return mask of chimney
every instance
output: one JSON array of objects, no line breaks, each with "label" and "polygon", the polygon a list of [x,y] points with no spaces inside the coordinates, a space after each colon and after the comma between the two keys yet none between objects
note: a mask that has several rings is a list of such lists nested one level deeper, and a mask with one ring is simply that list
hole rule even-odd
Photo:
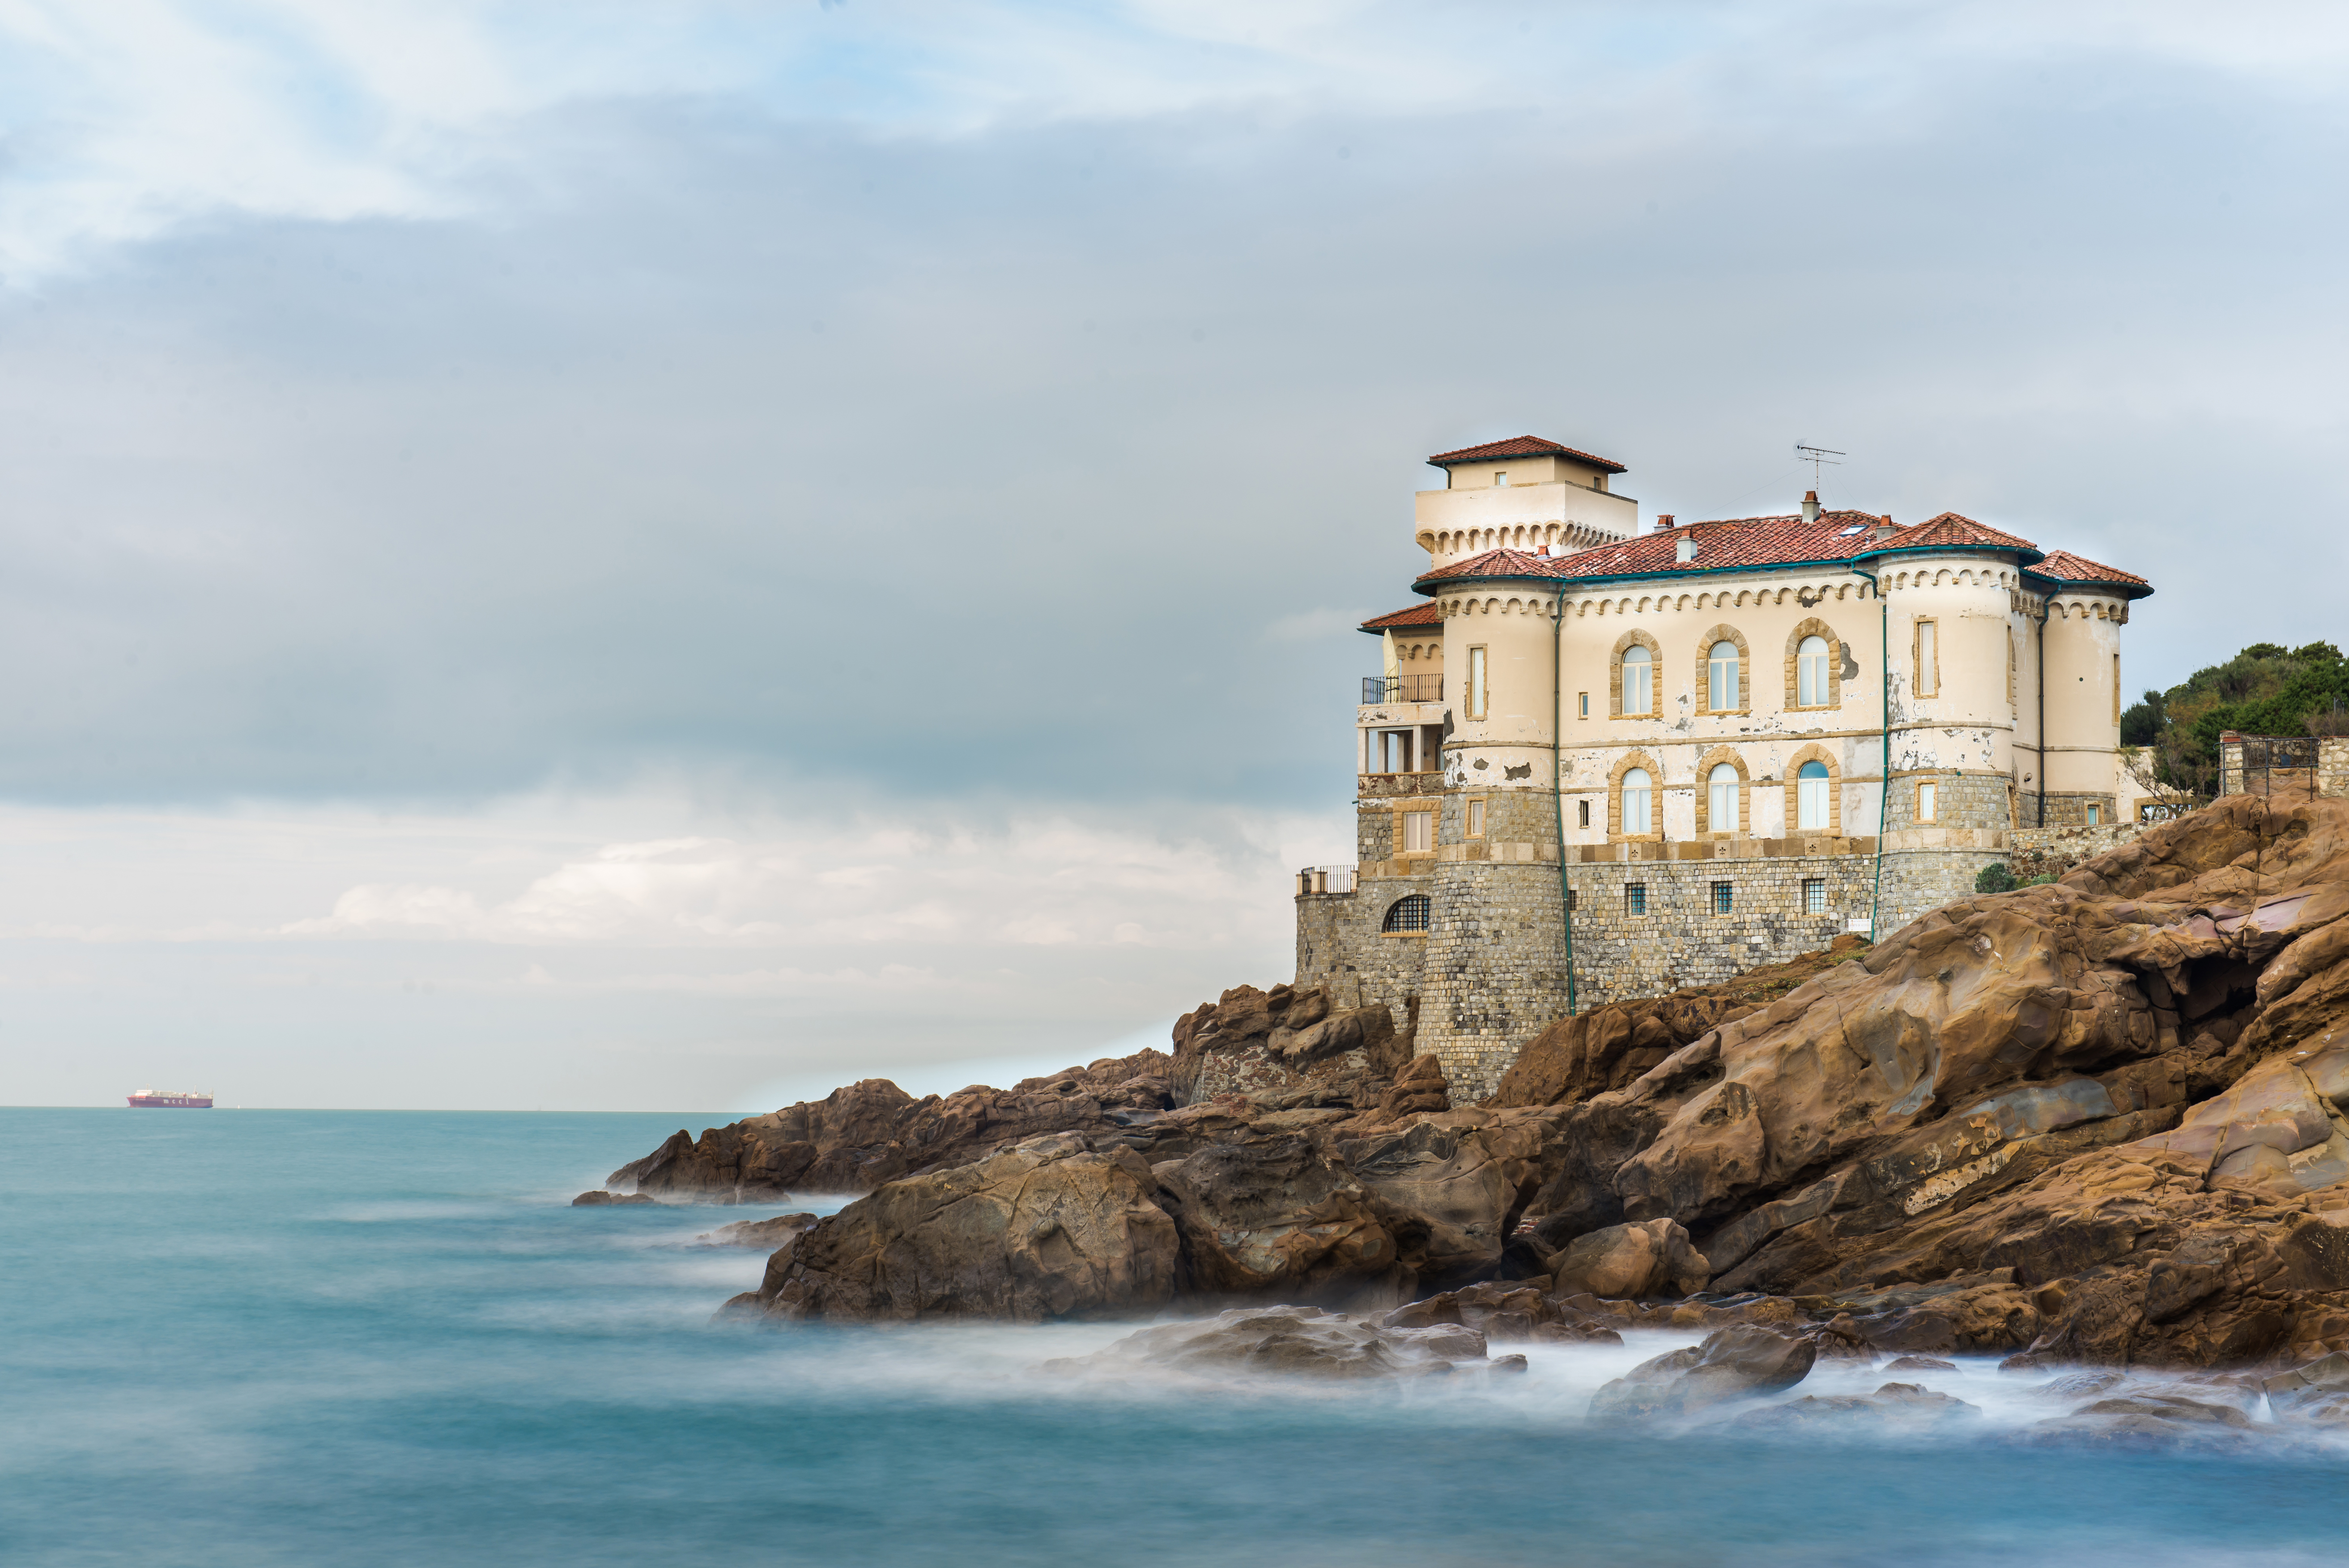
[{"label": "chimney", "polygon": [[1674,514],[1657,514],[1652,524],[1653,532],[1670,532],[1675,525]]},{"label": "chimney", "polygon": [[1814,522],[1817,521],[1822,511],[1816,490],[1805,492],[1801,508],[1801,514],[1805,522]]},{"label": "chimney", "polygon": [[1698,545],[1695,534],[1692,529],[1676,541],[1675,560],[1677,563],[1687,563],[1696,560],[1698,553]]},{"label": "chimney", "polygon": [[1870,538],[1873,542],[1881,542],[1889,538],[1899,531],[1889,514],[1885,514],[1877,520],[1871,530]]}]

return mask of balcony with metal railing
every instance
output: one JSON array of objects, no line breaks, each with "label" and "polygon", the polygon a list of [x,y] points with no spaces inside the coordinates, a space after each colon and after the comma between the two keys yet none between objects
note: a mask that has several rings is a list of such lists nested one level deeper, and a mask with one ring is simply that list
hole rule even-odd
[{"label": "balcony with metal railing", "polygon": [[1443,676],[1439,674],[1362,678],[1361,702],[1364,705],[1383,705],[1439,702],[1443,700]]},{"label": "balcony with metal railing", "polygon": [[1304,868],[1298,872],[1298,897],[1350,894],[1357,890],[1358,865],[1349,863]]}]

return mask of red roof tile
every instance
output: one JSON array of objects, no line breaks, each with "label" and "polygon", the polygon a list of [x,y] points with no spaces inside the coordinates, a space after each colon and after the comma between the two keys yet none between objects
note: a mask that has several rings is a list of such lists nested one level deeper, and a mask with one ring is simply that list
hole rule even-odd
[{"label": "red roof tile", "polygon": [[1361,624],[1360,630],[1374,634],[1392,629],[1440,624],[1442,618],[1439,607],[1432,603],[1423,603],[1401,611],[1371,619]]},{"label": "red roof tile", "polygon": [[2152,592],[2149,582],[2141,576],[2095,562],[2069,552],[2060,550],[2049,552],[2043,561],[2028,569],[2029,574],[2067,583],[2109,583],[2127,592],[2134,590],[2130,596],[2142,597]]},{"label": "red roof tile", "polygon": [[1614,473],[1629,471],[1625,465],[1537,437],[1526,436],[1433,455],[1425,460],[1433,467],[1517,457],[1560,456]]},{"label": "red roof tile", "polygon": [[1879,548],[1887,551],[1944,547],[1983,547],[2024,550],[2038,554],[2038,547],[2032,542],[1990,527],[1953,512],[1944,512],[1926,521],[1905,529],[1897,538],[1886,541]]},{"label": "red roof tile", "polygon": [[[1951,512],[1876,539],[1882,518],[1859,511],[1835,511],[1808,522],[1795,514],[1687,523],[1615,544],[1548,558],[1512,550],[1491,550],[1418,578],[1420,586],[1471,578],[1540,577],[1578,581],[1620,576],[1663,575],[1799,563],[1854,561],[1895,552],[1940,548],[2013,550],[2035,559],[2042,553],[2033,542]],[[2144,585],[2144,580],[2060,552],[2045,561],[2062,563],[2063,580]],[[1675,559],[1679,542],[1690,536],[1698,542],[1697,558],[1685,563]],[[2036,571],[2054,576],[2044,563]]]}]

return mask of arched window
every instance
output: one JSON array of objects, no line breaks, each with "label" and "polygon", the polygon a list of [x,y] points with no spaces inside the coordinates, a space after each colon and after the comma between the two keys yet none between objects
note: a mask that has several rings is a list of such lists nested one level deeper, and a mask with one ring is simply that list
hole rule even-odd
[{"label": "arched window", "polygon": [[1813,760],[1801,764],[1797,775],[1798,830],[1826,830],[1830,825],[1830,778],[1826,763]]},{"label": "arched window", "polygon": [[1708,829],[1714,832],[1735,832],[1739,823],[1739,776],[1734,766],[1725,762],[1717,765],[1711,770],[1708,782]]},{"label": "arched window", "polygon": [[1740,707],[1740,686],[1739,649],[1733,642],[1723,640],[1713,645],[1708,656],[1709,680],[1709,708],[1714,712],[1734,711]]},{"label": "arched window", "polygon": [[1827,640],[1814,634],[1802,639],[1797,651],[1797,705],[1803,707],[1824,707],[1829,705],[1831,689],[1829,675],[1830,650]]},{"label": "arched window", "polygon": [[1635,645],[1624,651],[1620,661],[1622,711],[1626,716],[1648,715],[1653,711],[1652,655],[1644,645]]},{"label": "arched window", "polygon": [[1432,908],[1432,900],[1425,894],[1413,894],[1401,899],[1387,910],[1381,929],[1386,933],[1407,932],[1424,932],[1429,929]]},{"label": "arched window", "polygon": [[1626,834],[1646,834],[1652,831],[1652,782],[1651,775],[1643,769],[1632,768],[1623,775],[1621,782],[1621,831]]}]

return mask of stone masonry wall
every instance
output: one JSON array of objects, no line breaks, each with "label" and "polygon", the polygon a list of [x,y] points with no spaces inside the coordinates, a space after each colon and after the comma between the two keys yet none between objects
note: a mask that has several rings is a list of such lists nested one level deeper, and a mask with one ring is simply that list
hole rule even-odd
[{"label": "stone masonry wall", "polygon": [[[1898,831],[1922,827],[2008,830],[2013,821],[2013,789],[2011,778],[2003,772],[1990,773],[1945,770],[1896,774],[1887,802],[1886,830]],[[1936,787],[1935,816],[1930,823],[1920,821],[1917,815],[1919,785],[1930,780]]]}]

